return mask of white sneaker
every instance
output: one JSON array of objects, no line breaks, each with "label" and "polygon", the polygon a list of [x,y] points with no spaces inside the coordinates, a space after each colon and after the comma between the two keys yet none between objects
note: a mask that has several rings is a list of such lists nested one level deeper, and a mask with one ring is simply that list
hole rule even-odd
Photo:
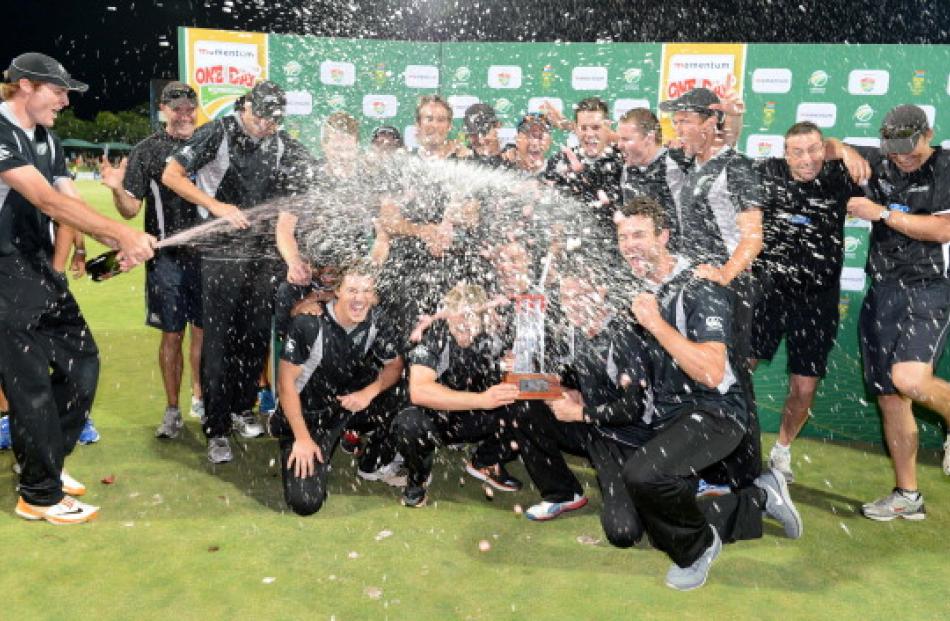
[{"label": "white sneaker", "polygon": [[393,487],[405,487],[407,483],[407,476],[405,472],[400,472],[400,465],[394,461],[373,472],[366,472],[358,469],[357,474],[360,478],[370,481],[381,481]]},{"label": "white sneaker", "polygon": [[61,473],[61,483],[63,492],[69,496],[81,496],[85,494],[87,490],[86,486],[71,476],[64,470]]},{"label": "white sneaker", "polygon": [[42,506],[32,505],[26,502],[20,497],[15,509],[17,515],[27,520],[34,521],[43,520],[58,525],[70,525],[88,522],[98,517],[99,507],[83,503],[67,495],[57,504],[50,506]]},{"label": "white sneaker", "polygon": [[244,438],[255,438],[263,435],[264,429],[256,415],[251,410],[238,415],[232,414],[232,421],[234,430]]},{"label": "white sneaker", "polygon": [[771,449],[769,461],[769,467],[779,471],[783,476],[787,483],[794,483],[794,476],[791,469],[791,454],[790,447],[783,447],[776,443]]},{"label": "white sneaker", "polygon": [[189,416],[192,418],[200,419],[203,425],[205,417],[205,410],[203,400],[192,396],[190,411],[189,409]]},{"label": "white sneaker", "polygon": [[167,407],[164,414],[162,422],[156,429],[155,434],[156,438],[169,439],[173,439],[178,436],[183,426],[183,422],[180,409],[172,407]]},{"label": "white sneaker", "polygon": [[948,433],[945,442],[943,446],[944,450],[944,454],[942,464],[944,474],[950,476],[950,433]]},{"label": "white sneaker", "polygon": [[226,463],[232,461],[233,457],[232,451],[228,439],[223,437],[209,439],[208,444],[208,460],[215,464]]}]

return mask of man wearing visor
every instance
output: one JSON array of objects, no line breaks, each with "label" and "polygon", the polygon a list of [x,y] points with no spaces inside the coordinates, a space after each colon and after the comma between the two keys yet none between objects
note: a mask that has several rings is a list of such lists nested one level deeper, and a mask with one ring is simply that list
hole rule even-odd
[{"label": "man wearing visor", "polygon": [[[862,506],[863,516],[879,521],[898,519],[921,520],[926,517],[923,498],[918,489],[916,473],[918,434],[912,410],[914,401],[938,413],[950,423],[950,383],[934,377],[934,368],[944,350],[950,330],[950,278],[948,272],[950,237],[950,153],[929,144],[934,135],[924,111],[913,105],[900,105],[888,112],[882,124],[880,149],[857,147],[872,171],[866,197],[851,198],[847,206],[851,215],[873,223],[866,270],[872,282],[862,308],[859,327],[865,378],[868,389],[876,396],[882,413],[884,433],[895,473],[896,486],[890,495]],[[950,441],[946,442],[943,470],[950,475]]]},{"label": "man wearing visor", "polygon": [[[145,203],[145,231],[161,240],[198,224],[204,219],[196,207],[162,184],[161,179],[169,156],[191,138],[196,129],[197,95],[188,84],[172,80],[161,91],[159,109],[165,126],[135,146],[127,159],[114,168],[104,157],[102,164],[102,183],[111,189],[115,207],[124,218],[133,219]],[[167,404],[161,423],[155,431],[158,438],[176,438],[183,426],[179,397],[184,365],[182,347],[186,325],[191,324],[190,364],[192,379],[191,415],[198,418],[204,415],[199,376],[202,329],[201,282],[199,256],[192,247],[174,246],[158,250],[154,259],[147,264],[146,283],[146,324],[162,331],[159,349],[159,362]]]}]

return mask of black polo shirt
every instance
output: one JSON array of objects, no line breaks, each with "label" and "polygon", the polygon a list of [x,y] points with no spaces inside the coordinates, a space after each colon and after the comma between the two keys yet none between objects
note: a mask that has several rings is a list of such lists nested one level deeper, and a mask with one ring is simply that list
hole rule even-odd
[{"label": "black polo shirt", "polygon": [[[933,155],[917,170],[908,174],[902,172],[876,148],[858,147],[859,152],[871,165],[873,174],[868,187],[870,198],[890,209],[919,215],[950,214],[950,153],[936,146]],[[895,230],[882,221],[877,221],[873,223],[866,271],[873,281],[905,285],[916,285],[948,279],[948,245],[914,239]]]},{"label": "black polo shirt", "polygon": [[282,359],[304,368],[295,385],[301,399],[302,411],[315,412],[338,404],[336,397],[358,390],[375,380],[381,367],[398,356],[396,342],[388,320],[378,307],[374,307],[363,322],[348,330],[336,321],[333,302],[326,305],[326,311],[319,316],[299,315],[293,318],[281,355]]},{"label": "black polo shirt", "polygon": [[680,249],[681,226],[674,196],[678,194],[683,186],[691,161],[681,149],[665,149],[660,150],[655,158],[645,166],[624,166],[620,178],[620,193],[624,203],[641,196],[653,198],[663,207],[666,218],[666,225],[670,231],[670,240],[667,246],[672,250]]},{"label": "black polo shirt", "polygon": [[145,200],[144,228],[146,232],[161,240],[176,233],[199,224],[208,217],[207,211],[196,207],[162,184],[161,180],[168,158],[178,149],[185,145],[186,141],[172,137],[166,131],[162,130],[141,141],[130,152],[123,184],[125,191],[136,200]]},{"label": "black polo shirt", "polygon": [[[22,129],[7,103],[1,103],[0,108],[0,173],[26,166],[34,166],[51,185],[55,185],[58,179],[69,179],[62,147],[56,134],[39,124],[29,131]],[[0,181],[0,256],[21,255],[34,256],[39,254],[52,257],[55,235],[53,221],[18,192]]]},{"label": "black polo shirt", "polygon": [[770,272],[774,286],[789,291],[811,290],[838,287],[843,263],[843,229],[847,211],[847,201],[854,196],[862,196],[863,192],[852,180],[841,160],[829,160],[825,162],[818,176],[810,182],[800,182],[793,179],[787,161],[781,158],[769,158],[755,162],[755,167],[761,176],[765,192],[763,216],[764,247],[758,261]]},{"label": "black polo shirt", "polygon": [[[583,165],[583,170],[577,173],[572,170],[568,156],[562,151],[556,152],[548,161],[546,169],[542,177],[589,207],[591,214],[602,230],[602,234],[615,239],[613,217],[619,201],[619,178],[624,165],[622,156],[613,146],[607,146],[597,157],[591,158],[585,155],[582,149],[575,147],[573,151],[577,158]],[[609,202],[606,206],[600,204],[599,191],[603,191],[607,196]]]},{"label": "black polo shirt", "polygon": [[421,341],[408,355],[409,364],[428,367],[436,372],[438,383],[453,390],[469,392],[482,392],[501,381],[502,377],[499,363],[503,352],[503,344],[500,339],[483,332],[475,337],[471,345],[464,348],[460,346],[452,335],[447,324],[443,319],[433,323],[425,333]]}]

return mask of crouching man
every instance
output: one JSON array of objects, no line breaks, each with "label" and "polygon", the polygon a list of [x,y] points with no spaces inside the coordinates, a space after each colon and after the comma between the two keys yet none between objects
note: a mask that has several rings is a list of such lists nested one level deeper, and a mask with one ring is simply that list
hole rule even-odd
[{"label": "crouching man", "polygon": [[293,318],[281,356],[278,379],[279,405],[270,429],[279,439],[285,500],[292,510],[301,515],[310,515],[320,510],[326,498],[330,461],[344,428],[353,416],[372,415],[387,422],[378,426],[373,441],[361,458],[361,477],[400,486],[406,482],[393,471],[394,449],[388,435],[390,417],[383,410],[393,413],[398,410],[391,388],[398,382],[404,366],[387,320],[376,306],[376,269],[367,259],[345,266],[334,297],[321,315],[302,314]]},{"label": "crouching man", "polygon": [[[628,202],[618,218],[618,233],[627,242],[621,244],[623,255],[634,274],[642,278],[650,291],[639,294],[633,301],[632,312],[643,330],[653,407],[652,422],[656,435],[629,457],[622,474],[651,543],[674,561],[666,576],[666,585],[678,590],[696,589],[705,583],[711,563],[719,555],[723,541],[757,538],[762,534],[763,512],[781,523],[788,538],[801,537],[802,521],[790,498],[783,474],[773,469],[757,477],[723,480],[720,470],[746,454],[748,443],[756,440],[748,434],[752,413],[735,371],[739,362],[732,331],[734,302],[728,289],[714,282],[694,277],[689,261],[668,252],[669,230],[664,227],[663,211],[653,200]],[[716,498],[714,510],[702,507],[696,496],[699,478],[716,483],[731,483],[732,493]]]},{"label": "crouching man", "polygon": [[439,317],[424,334],[421,342],[409,354],[409,392],[412,405],[400,412],[395,421],[393,431],[408,472],[408,481],[402,501],[408,507],[419,507],[427,502],[427,488],[437,444],[479,443],[467,468],[472,472],[478,472],[497,489],[512,491],[521,487],[520,482],[508,475],[503,464],[514,459],[510,434],[518,389],[515,385],[501,383],[500,362],[504,349],[502,340],[486,328],[493,322],[486,293],[480,286],[461,282],[445,295]]}]

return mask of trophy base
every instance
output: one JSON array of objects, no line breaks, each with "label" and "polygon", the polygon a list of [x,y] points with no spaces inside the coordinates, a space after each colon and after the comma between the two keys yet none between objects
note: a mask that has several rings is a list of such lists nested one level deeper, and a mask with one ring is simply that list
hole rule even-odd
[{"label": "trophy base", "polygon": [[519,389],[518,400],[543,400],[558,399],[563,395],[559,377],[554,374],[530,373],[506,373],[503,382],[517,385]]}]

